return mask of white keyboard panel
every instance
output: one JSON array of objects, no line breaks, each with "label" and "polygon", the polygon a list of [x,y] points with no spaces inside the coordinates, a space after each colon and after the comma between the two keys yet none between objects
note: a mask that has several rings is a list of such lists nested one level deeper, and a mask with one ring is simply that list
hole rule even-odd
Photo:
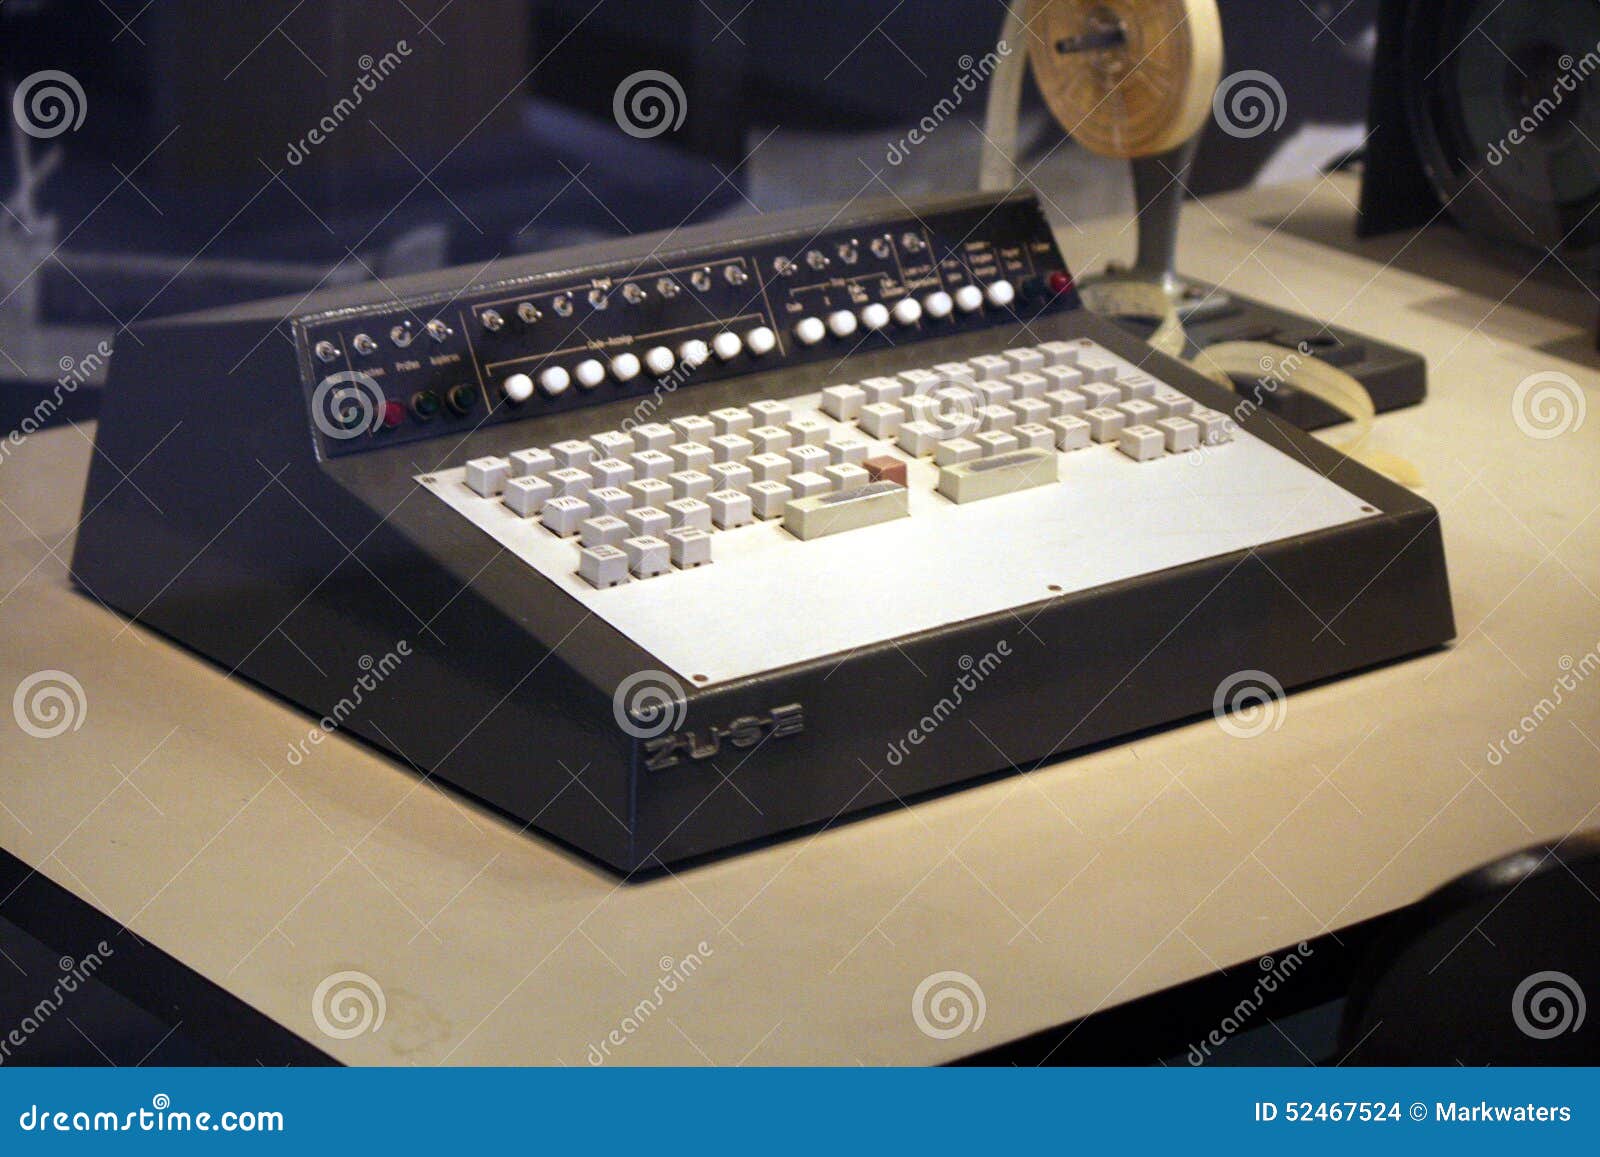
[{"label": "white keyboard panel", "polygon": [[[659,429],[596,430],[587,455],[581,443],[565,442],[418,478],[420,483],[683,678],[703,687],[1189,563],[1376,515],[1362,500],[1090,341],[1047,344],[901,374],[898,398],[888,378],[676,420],[669,443]],[[651,471],[666,488],[630,486]]]}]

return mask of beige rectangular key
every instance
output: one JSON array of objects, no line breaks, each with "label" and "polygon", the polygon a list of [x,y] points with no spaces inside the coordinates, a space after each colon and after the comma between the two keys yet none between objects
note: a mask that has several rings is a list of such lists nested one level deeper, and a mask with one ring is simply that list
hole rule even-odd
[{"label": "beige rectangular key", "polygon": [[852,489],[789,501],[784,510],[783,527],[800,540],[809,540],[905,517],[909,514],[908,490],[897,483],[881,481]]},{"label": "beige rectangular key", "polygon": [[941,467],[937,490],[958,505],[1059,481],[1058,458],[1054,450],[1029,449],[1017,450],[987,458]]}]

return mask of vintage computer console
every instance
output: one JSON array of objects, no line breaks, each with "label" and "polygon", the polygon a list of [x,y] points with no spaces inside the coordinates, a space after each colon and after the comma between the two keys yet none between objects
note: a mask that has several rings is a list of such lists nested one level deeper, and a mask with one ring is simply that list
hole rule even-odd
[{"label": "vintage computer console", "polygon": [[1254,670],[1289,688],[1436,646],[1454,634],[1440,531],[1430,504],[1264,413],[1235,412],[1239,399],[1085,311],[1036,201],[1013,195],[770,216],[144,324],[117,345],[72,568],[85,591],[398,758],[623,872],[658,867],[821,823],[1208,711],[1231,675]]}]

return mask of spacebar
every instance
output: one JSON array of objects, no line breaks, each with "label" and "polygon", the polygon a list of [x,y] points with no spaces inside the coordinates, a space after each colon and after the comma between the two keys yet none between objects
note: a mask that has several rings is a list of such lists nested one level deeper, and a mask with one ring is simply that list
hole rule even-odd
[{"label": "spacebar", "polygon": [[984,499],[1058,481],[1059,465],[1056,453],[1052,450],[1030,449],[1003,453],[990,458],[942,467],[937,488],[939,492],[958,504]]},{"label": "spacebar", "polygon": [[783,527],[799,539],[807,540],[908,516],[908,489],[894,482],[879,481],[853,490],[792,500],[784,508]]}]

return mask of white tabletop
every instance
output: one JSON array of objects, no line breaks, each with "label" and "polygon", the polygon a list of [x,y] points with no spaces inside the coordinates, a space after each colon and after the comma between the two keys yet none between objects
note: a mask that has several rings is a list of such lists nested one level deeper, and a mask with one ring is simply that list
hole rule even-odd
[{"label": "white tabletop", "polygon": [[[360,1063],[589,1063],[610,1037],[609,1058],[630,1063],[938,1063],[1050,1027],[1397,907],[1488,857],[1600,823],[1600,673],[1581,678],[1600,647],[1600,417],[1549,439],[1523,434],[1512,412],[1517,385],[1534,373],[1564,374],[1586,408],[1600,383],[1584,326],[1595,305],[1537,282],[1518,283],[1445,233],[1360,247],[1347,242],[1354,186],[1342,179],[1190,206],[1181,251],[1186,272],[1425,352],[1432,392],[1425,406],[1381,418],[1378,443],[1418,464],[1443,521],[1460,635],[1455,647],[1289,696],[1281,727],[1242,741],[1208,720],[643,884],[627,885],[435,786],[359,742],[335,736],[294,767],[286,755],[313,724],[309,717],[102,608],[68,585],[65,569],[93,430],[60,429],[29,436],[0,460],[0,689],[10,692],[36,671],[66,671],[84,690],[75,730],[34,739],[8,719],[0,730],[0,846],[337,1058]],[[383,1026],[343,1039],[320,1030],[312,1006],[319,984],[340,972],[361,972],[384,994]],[[983,1020],[952,1037],[923,1031],[912,1009],[918,985],[939,972],[962,972],[982,994]],[[1061,241],[1078,269],[1129,251],[1132,231],[1121,221],[1063,229]],[[1417,273],[1418,257],[1460,268],[1474,292]],[[1527,721],[1564,675],[1576,685],[1553,711]]]}]

